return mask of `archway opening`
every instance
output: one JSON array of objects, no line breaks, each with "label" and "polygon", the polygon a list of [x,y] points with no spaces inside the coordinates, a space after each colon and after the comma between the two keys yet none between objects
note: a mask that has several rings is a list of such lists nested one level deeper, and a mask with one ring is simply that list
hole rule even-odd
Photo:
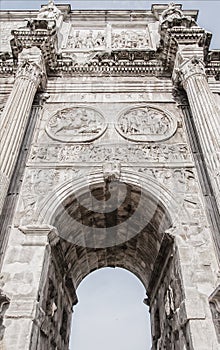
[{"label": "archway opening", "polygon": [[113,269],[111,268],[102,268],[92,273],[81,282],[77,290],[78,303],[74,308],[69,350],[76,350],[92,349],[101,350],[132,350],[136,349],[143,350],[151,350],[151,344],[150,317],[148,306],[143,302],[146,297],[146,291],[143,285],[135,275],[124,269],[120,268]]},{"label": "archway opening", "polygon": [[122,267],[134,273],[143,283],[147,289],[150,281],[155,262],[164,239],[166,230],[171,227],[171,219],[168,212],[160,200],[137,185],[113,181],[109,186],[104,182],[89,186],[67,197],[60,205],[55,212],[52,223],[56,227],[61,238],[66,242],[63,246],[66,261],[69,267],[69,270],[74,278],[74,284],[76,288],[84,277],[93,271],[103,267]]},{"label": "archway opening", "polygon": [[[42,350],[59,343],[62,349],[68,349],[71,324],[72,309],[77,303],[77,289],[86,276],[90,275],[93,271],[108,267],[122,268],[134,274],[143,284],[148,295],[151,311],[153,345],[156,349],[161,333],[161,321],[155,321],[164,319],[165,310],[161,307],[159,319],[157,313],[158,305],[163,305],[163,300],[159,301],[155,296],[161,292],[157,290],[161,285],[161,274],[167,273],[167,268],[172,270],[174,265],[170,266],[170,260],[173,244],[173,238],[166,232],[172,225],[169,213],[160,199],[136,184],[106,181],[81,188],[77,191],[66,196],[54,212],[50,223],[56,228],[49,235],[51,262],[47,273],[50,284],[46,283],[44,292],[48,301],[50,325],[41,337],[40,343],[44,344]],[[167,290],[169,279],[163,285],[163,289]],[[165,290],[162,294],[164,299]]]}]

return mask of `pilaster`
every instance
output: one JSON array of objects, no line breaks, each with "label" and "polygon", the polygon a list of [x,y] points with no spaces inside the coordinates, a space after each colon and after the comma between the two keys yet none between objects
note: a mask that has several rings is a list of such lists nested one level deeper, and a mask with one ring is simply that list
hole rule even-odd
[{"label": "pilaster", "polygon": [[4,322],[5,329],[3,346],[7,349],[28,350],[31,343],[31,339],[33,323],[35,316],[38,303],[38,294],[39,286],[43,271],[48,269],[50,259],[49,255],[48,236],[53,228],[46,225],[42,227],[21,227],[20,230],[14,227],[11,231],[9,242],[2,269],[1,278],[1,286],[5,293],[9,299],[9,306],[5,313]]}]

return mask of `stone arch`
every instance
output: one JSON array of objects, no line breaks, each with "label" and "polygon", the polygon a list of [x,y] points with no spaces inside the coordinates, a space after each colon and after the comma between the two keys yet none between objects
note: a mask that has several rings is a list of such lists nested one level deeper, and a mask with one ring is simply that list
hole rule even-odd
[{"label": "stone arch", "polygon": [[[92,172],[87,176],[81,176],[78,178],[69,180],[56,187],[46,198],[37,211],[36,218],[36,223],[41,224],[52,224],[54,214],[57,208],[63,200],[67,198],[73,194],[71,193],[79,192],[85,188],[85,186],[89,187],[97,183],[103,182],[103,171],[99,169]],[[182,199],[178,197],[156,179],[150,176],[147,176],[134,170],[130,169],[122,169],[120,179],[121,182],[125,182],[137,186],[141,187],[153,196],[163,204],[170,216],[173,227],[178,221],[178,216],[177,214],[179,211]]]},{"label": "stone arch", "polygon": [[[37,340],[43,350],[55,345],[54,341],[64,349],[68,348],[72,307],[77,301],[76,289],[82,280],[93,271],[105,267],[121,267],[131,272],[138,277],[145,287],[149,298],[145,301],[150,305],[152,322],[153,349],[156,349],[160,337],[165,341],[172,341],[172,334],[164,334],[166,328],[170,333],[172,329],[165,324],[167,318],[175,309],[179,307],[183,297],[180,271],[173,238],[169,233],[175,222],[175,217],[178,201],[172,196],[171,192],[152,178],[139,175],[132,171],[126,170],[121,173],[120,181],[112,183],[122,183],[126,185],[127,195],[118,211],[113,210],[105,213],[93,212],[84,205],[86,200],[93,193],[98,202],[104,199],[108,190],[109,182],[104,180],[102,172],[90,174],[86,183],[84,178],[79,178],[74,182],[68,181],[57,189],[48,199],[42,207],[39,219],[40,224],[50,223],[51,231],[48,236],[49,242],[49,251],[46,277],[41,288],[42,296],[38,306],[43,308],[44,298],[54,294],[48,289],[53,289],[57,291],[56,300],[51,300],[49,313],[46,319],[47,330],[41,327],[39,332],[34,325],[33,338]],[[108,237],[107,228],[117,227],[129,221],[128,230],[131,234],[122,241],[117,241],[118,237],[126,232],[117,230],[113,233],[114,242],[103,246],[89,245],[87,240],[78,239],[80,233],[76,227],[77,222],[88,228],[88,236],[93,234],[93,229],[101,229],[107,241]],[[140,203],[141,216],[133,218],[133,214]],[[147,218],[146,225],[138,229],[141,224],[141,218]],[[173,288],[177,289],[178,298],[173,297]],[[65,318],[65,327],[57,321]],[[97,233],[91,238],[97,243]],[[111,194],[115,195],[121,191],[114,190]],[[81,237],[85,235],[81,231]]]},{"label": "stone arch", "polygon": [[[98,268],[110,266],[115,267],[122,267],[134,273],[144,284],[147,287],[155,260],[163,241],[168,239],[166,232],[173,225],[169,213],[160,200],[156,199],[152,194],[147,191],[140,191],[140,187],[135,185],[126,184],[126,190],[128,194],[120,207],[110,212],[103,213],[92,211],[91,208],[84,205],[87,201],[88,187],[81,188],[77,196],[71,194],[63,200],[51,217],[51,224],[56,228],[58,236],[65,241],[66,246],[64,255],[70,272],[75,267],[74,284],[77,287],[81,280],[92,271]],[[94,184],[90,184],[89,191],[97,194],[99,200],[103,199],[105,195],[106,189],[104,182],[97,182]],[[86,257],[87,262],[82,272],[80,268],[76,269],[76,265],[81,266]],[[135,251],[137,262],[132,261]],[[135,215],[137,210],[139,210],[139,214]],[[117,187],[113,195],[116,195]],[[151,233],[149,236],[147,230]],[[95,252],[96,258],[93,257]]]}]

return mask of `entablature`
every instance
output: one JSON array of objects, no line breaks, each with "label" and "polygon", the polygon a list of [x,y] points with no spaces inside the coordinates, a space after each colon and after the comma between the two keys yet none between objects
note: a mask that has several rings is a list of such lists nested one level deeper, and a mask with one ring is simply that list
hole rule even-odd
[{"label": "entablature", "polygon": [[196,22],[198,11],[190,10],[182,10],[182,6],[178,4],[162,5],[153,5],[151,10],[106,10],[71,10],[70,5],[56,5],[50,1],[48,5],[43,5],[40,11],[0,11],[0,22],[9,21],[26,20],[26,25],[12,29],[11,52],[0,52],[0,72],[1,76],[13,75],[17,69],[19,53],[24,49],[36,46],[41,49],[45,62],[48,76],[93,76],[97,75],[112,76],[144,76],[171,77],[173,70],[178,49],[182,46],[196,45],[202,49],[204,53],[205,66],[207,75],[214,77],[219,81],[220,61],[220,51],[208,51],[211,39],[211,34],[198,26]]}]

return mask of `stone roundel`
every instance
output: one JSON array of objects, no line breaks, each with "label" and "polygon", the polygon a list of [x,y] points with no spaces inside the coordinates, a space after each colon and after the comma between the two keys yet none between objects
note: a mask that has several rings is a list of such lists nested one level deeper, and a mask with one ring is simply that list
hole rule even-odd
[{"label": "stone roundel", "polygon": [[157,107],[149,105],[139,105],[125,110],[120,114],[117,123],[115,127],[119,134],[125,138],[132,141],[155,142],[165,140],[171,137],[175,132],[177,128],[177,122],[173,116],[168,112]]},{"label": "stone roundel", "polygon": [[56,111],[56,113],[51,116],[46,126],[46,131],[49,137],[53,139],[58,141],[70,143],[77,142],[86,142],[91,141],[98,138],[106,131],[107,125],[103,116],[99,111],[93,108],[85,106],[73,106],[75,107],[66,108]]}]

